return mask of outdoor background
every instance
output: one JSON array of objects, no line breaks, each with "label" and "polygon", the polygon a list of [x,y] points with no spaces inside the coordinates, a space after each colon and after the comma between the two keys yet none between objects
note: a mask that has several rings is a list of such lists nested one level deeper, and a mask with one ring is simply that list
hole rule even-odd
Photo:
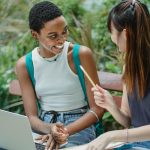
[{"label": "outdoor background", "polygon": [[[111,41],[110,36],[107,30],[107,18],[109,10],[113,7],[114,4],[119,2],[121,0],[50,0],[61,8],[67,20],[69,28],[70,35],[68,39],[74,43],[78,43],[90,47],[93,52],[97,66],[97,70],[102,70],[110,72],[121,73],[122,63],[117,56],[119,52],[116,47]],[[36,42],[31,38],[30,31],[28,27],[28,13],[33,4],[42,0],[0,0],[0,109],[2,109],[22,114],[24,112],[23,106],[17,104],[21,101],[21,97],[13,96],[9,94],[8,90],[10,81],[17,78],[14,72],[15,65],[18,58],[24,55],[31,50],[36,46]],[[106,113],[104,117],[104,123],[106,130],[120,128],[113,119],[109,113]],[[150,9],[150,0],[142,0],[142,2],[147,3]]]}]

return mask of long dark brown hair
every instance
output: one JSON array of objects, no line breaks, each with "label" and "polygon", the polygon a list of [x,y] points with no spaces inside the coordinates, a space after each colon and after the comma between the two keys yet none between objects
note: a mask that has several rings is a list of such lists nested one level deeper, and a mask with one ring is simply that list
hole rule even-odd
[{"label": "long dark brown hair", "polygon": [[145,94],[148,87],[150,83],[150,15],[148,9],[146,5],[137,0],[123,0],[116,6],[110,11],[108,18],[108,29],[111,33],[111,25],[113,24],[117,31],[122,33],[123,29],[126,29],[127,37],[127,48],[125,56],[125,68],[123,76],[123,79],[126,84],[128,92],[131,93],[134,91],[135,86],[137,86],[138,93],[138,97],[144,97]]}]

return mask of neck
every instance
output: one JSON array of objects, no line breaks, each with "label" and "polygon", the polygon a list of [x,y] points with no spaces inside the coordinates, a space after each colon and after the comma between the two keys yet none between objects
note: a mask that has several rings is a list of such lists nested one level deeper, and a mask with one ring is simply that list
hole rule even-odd
[{"label": "neck", "polygon": [[44,49],[39,47],[38,50],[39,55],[44,58],[50,58],[55,56],[55,54],[50,52],[51,51],[44,50]]}]

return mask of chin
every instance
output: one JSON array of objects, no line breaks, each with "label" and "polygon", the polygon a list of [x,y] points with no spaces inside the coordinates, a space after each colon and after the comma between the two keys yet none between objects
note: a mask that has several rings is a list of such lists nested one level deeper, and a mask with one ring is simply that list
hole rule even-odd
[{"label": "chin", "polygon": [[63,48],[60,48],[52,47],[50,51],[55,54],[57,54],[62,52]]}]

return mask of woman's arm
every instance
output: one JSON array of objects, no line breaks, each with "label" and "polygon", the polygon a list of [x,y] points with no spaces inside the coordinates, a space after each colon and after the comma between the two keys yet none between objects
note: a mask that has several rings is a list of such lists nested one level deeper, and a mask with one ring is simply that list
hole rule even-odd
[{"label": "woman's arm", "polygon": [[149,133],[150,129],[150,125],[147,125],[143,126],[135,128],[127,129],[121,131],[124,132],[125,132],[125,140],[119,136],[119,131],[116,138],[115,137],[115,132],[113,135],[112,140],[114,137],[114,141],[120,141],[120,139],[124,142],[135,142],[146,141],[150,141],[150,135]]},{"label": "woman's arm", "polygon": [[130,114],[127,95],[126,89],[124,84],[123,89],[123,94],[122,99],[121,108],[118,108],[118,107],[113,99],[112,95],[106,90],[105,90],[99,86],[97,84],[96,87],[93,87],[92,90],[94,93],[94,98],[97,105],[105,109],[110,112],[115,119],[116,120],[122,125],[125,127],[129,127],[130,125]]},{"label": "woman's arm", "polygon": [[[60,143],[64,143],[66,140],[68,136],[66,132],[66,135],[63,131],[63,125],[59,123],[52,124],[48,123],[46,123],[38,118],[38,113],[36,101],[36,96],[30,79],[27,71],[25,61],[25,57],[23,57],[18,60],[16,67],[17,76],[20,84],[22,95],[25,112],[29,119],[32,129],[33,129],[38,132],[45,134],[45,135],[40,136],[39,139],[40,140],[43,142],[47,141],[47,145],[46,143],[47,148],[52,147],[55,145],[57,147],[58,145],[55,141],[54,139],[58,139],[57,140],[56,142]],[[61,132],[60,130],[61,128]]]},{"label": "woman's arm", "polygon": [[98,149],[97,148],[100,150],[104,150],[107,145],[112,142],[125,142],[123,143],[132,142],[149,141],[150,141],[150,135],[149,133],[150,129],[150,125],[145,125],[147,126],[144,126],[136,128],[131,129],[117,130],[107,132],[103,134],[88,144],[88,150]]},{"label": "woman's arm", "polygon": [[32,127],[34,130],[43,133],[50,133],[51,131],[51,125],[46,123],[45,123],[39,119],[38,114],[38,112],[36,102],[36,98],[34,90],[32,86],[32,84],[27,71],[25,61],[25,57],[23,57],[19,59],[17,63],[16,68],[17,75],[20,85],[21,88],[23,101],[25,112],[29,119]]},{"label": "woman's arm", "polygon": [[110,108],[108,111],[112,114],[116,121],[117,121],[122,125],[127,128],[128,126],[129,128],[131,124],[130,119],[131,117],[129,107],[127,93],[125,84],[123,84],[123,93],[121,105],[121,108],[119,108],[116,106],[115,108],[111,107]]},{"label": "woman's arm", "polygon": [[[97,73],[96,67],[92,53],[90,49],[84,46],[81,46],[80,48],[79,55],[81,64],[88,73],[91,78],[94,82],[95,84],[99,84],[99,81]],[[96,116],[92,113],[91,112],[87,112],[86,114],[76,121],[72,123],[67,126],[66,127],[68,131],[69,134],[73,134],[82,130],[88,127],[96,122],[97,120]],[[91,90],[92,86],[88,79],[85,77],[86,90],[87,92],[88,102],[90,106],[90,109],[94,111],[98,116],[100,118],[102,118],[104,111],[104,110],[105,109],[97,107],[94,101],[93,92]],[[72,67],[70,68],[76,73]]]}]

